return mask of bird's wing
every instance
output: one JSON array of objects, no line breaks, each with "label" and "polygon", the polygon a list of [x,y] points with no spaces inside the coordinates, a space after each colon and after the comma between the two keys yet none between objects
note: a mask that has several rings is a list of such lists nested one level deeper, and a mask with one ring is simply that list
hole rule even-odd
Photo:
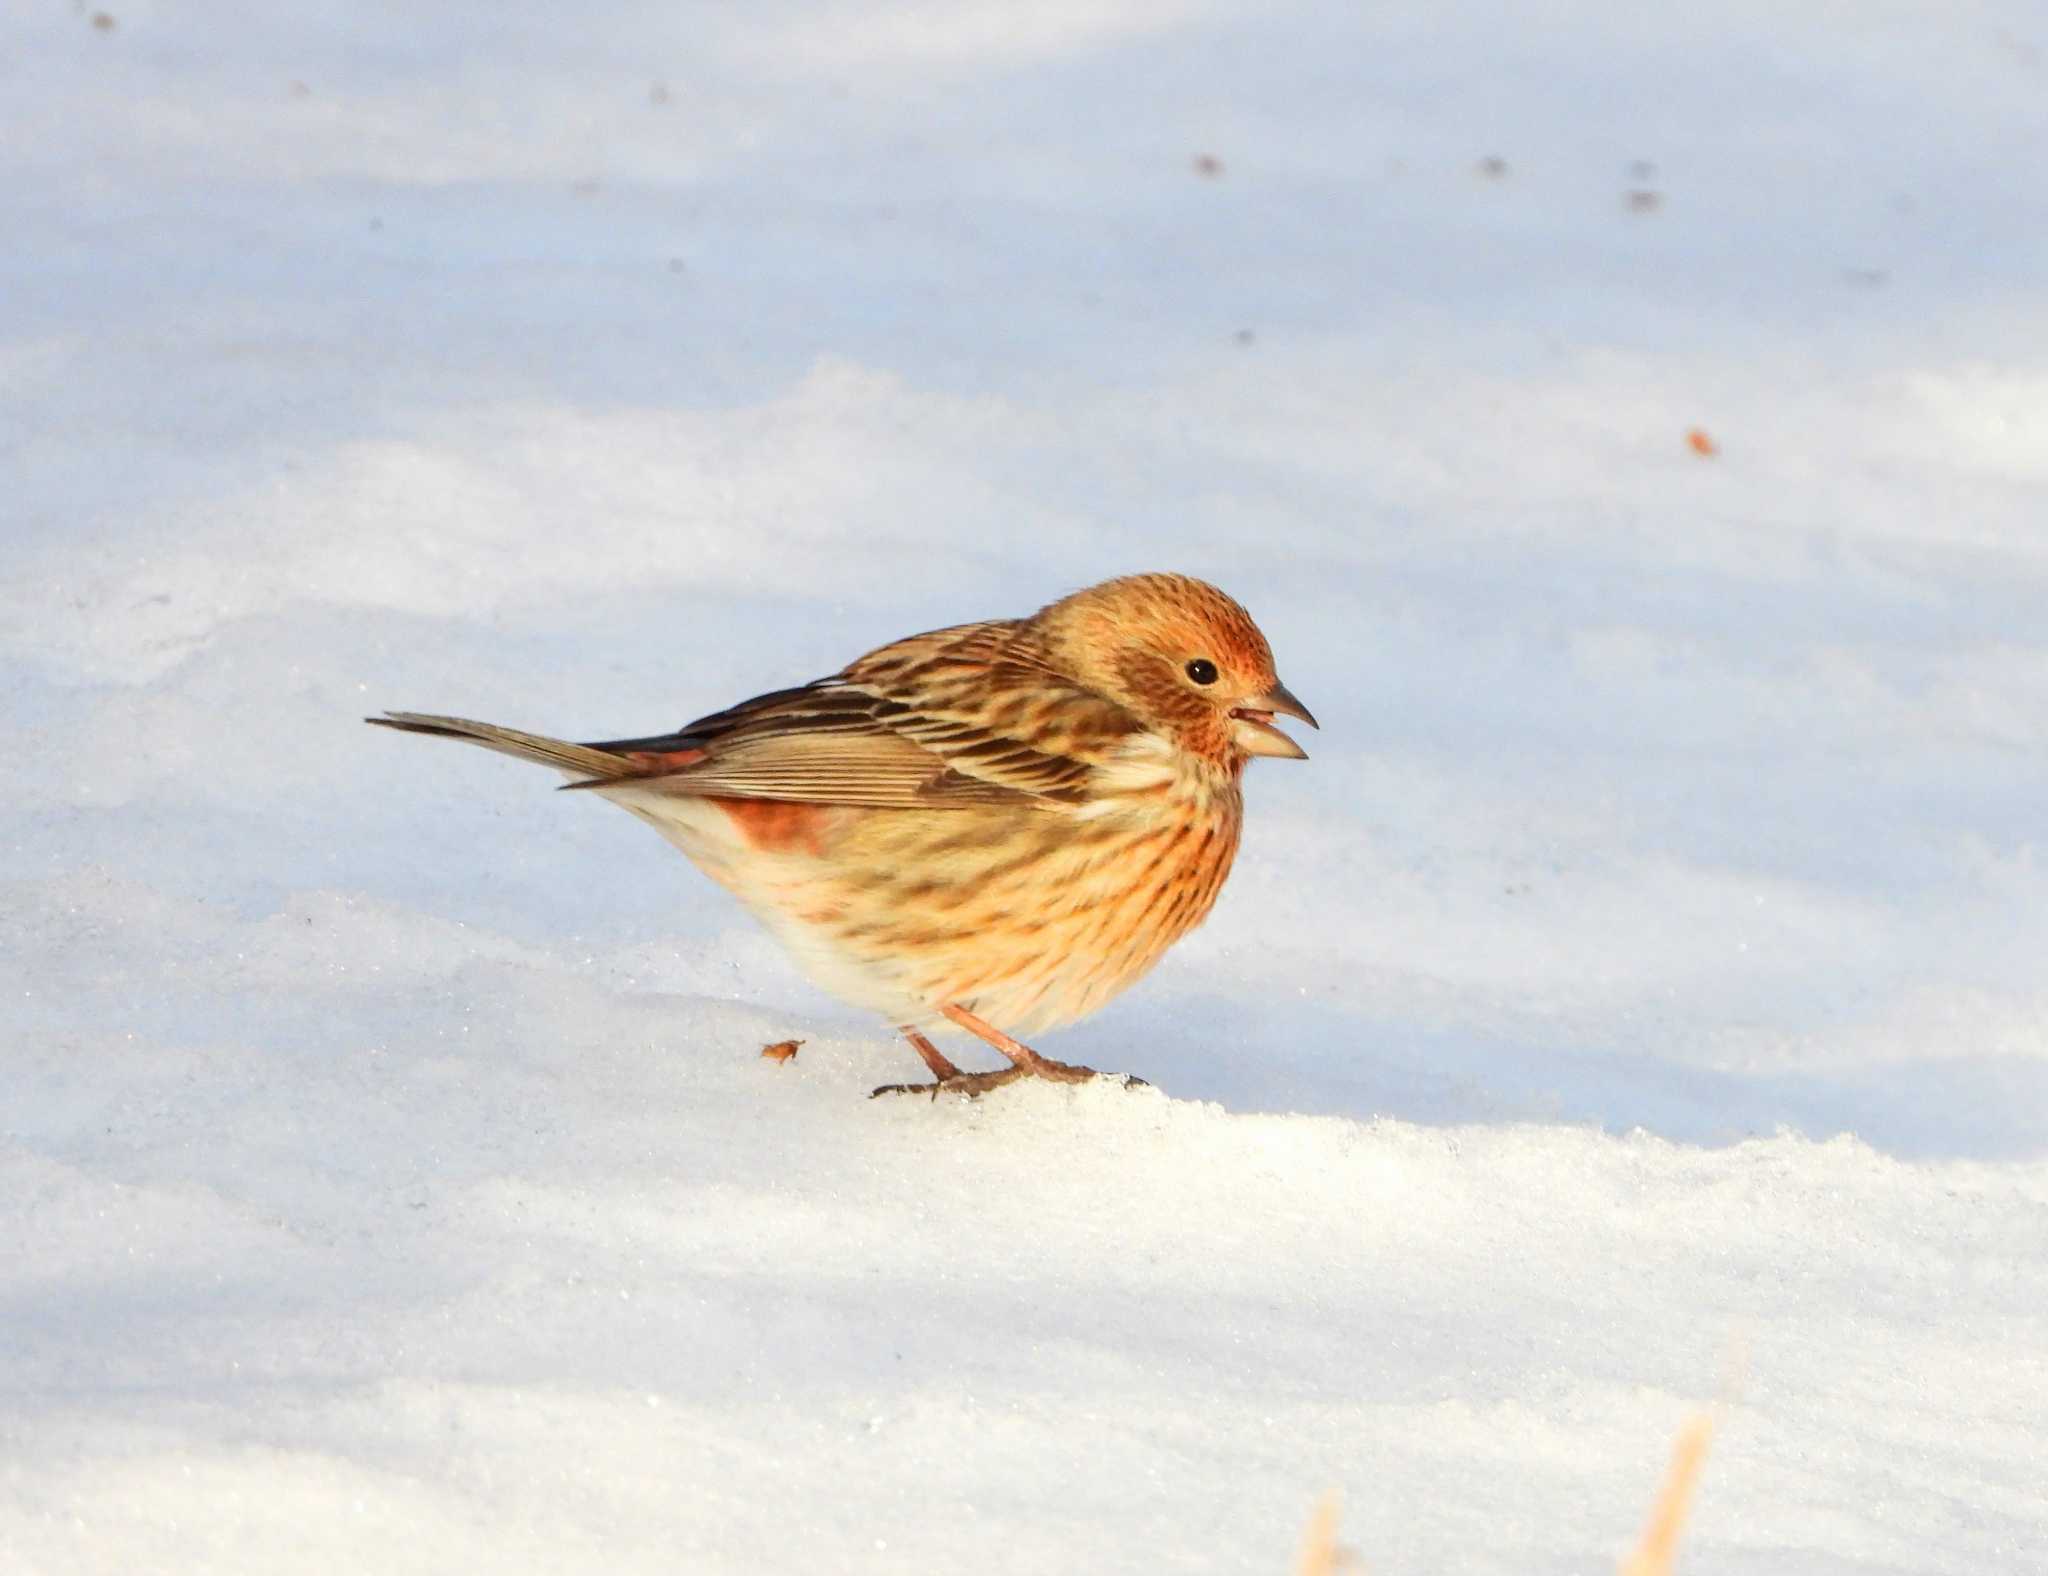
[{"label": "bird's wing", "polygon": [[1095,771],[1109,749],[1140,727],[1129,712],[1058,673],[1007,622],[961,626],[909,638],[872,652],[833,677],[755,698],[658,737],[602,742],[588,747],[628,758],[638,769],[628,778],[593,779],[587,786],[897,808],[941,808],[993,804],[1073,806],[1087,801]]}]

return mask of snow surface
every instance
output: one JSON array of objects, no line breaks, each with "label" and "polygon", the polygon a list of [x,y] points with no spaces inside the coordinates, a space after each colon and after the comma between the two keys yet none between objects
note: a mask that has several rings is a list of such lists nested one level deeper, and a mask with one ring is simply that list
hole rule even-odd
[{"label": "snow surface", "polygon": [[[2048,1571],[2048,163],[2048,21],[2029,3],[1230,7],[1199,0],[443,7],[13,6],[0,71],[0,720],[9,732],[0,827],[0,1569],[11,1571],[1280,1571],[1326,1489],[1373,1572],[1599,1572],[1634,1538],[1676,1429],[1704,1401],[1723,1412],[1684,1557],[1697,1572]],[[1323,727],[1308,762],[1255,765],[1247,846],[1217,916],[1147,983],[1046,1050],[1149,1077],[1157,1090],[1011,1088],[979,1104],[864,1099],[917,1066],[883,1028],[813,993],[731,903],[629,818],[498,757],[365,730],[363,712],[419,706],[589,738],[663,727],[922,627],[1026,609],[1106,574],[1166,566],[1211,576],[1250,604]]]}]

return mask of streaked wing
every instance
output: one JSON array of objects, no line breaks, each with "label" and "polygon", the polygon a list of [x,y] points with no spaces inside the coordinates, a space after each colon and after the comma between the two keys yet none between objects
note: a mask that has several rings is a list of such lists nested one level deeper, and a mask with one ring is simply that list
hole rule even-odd
[{"label": "streaked wing", "polygon": [[807,686],[766,694],[662,736],[593,745],[639,762],[638,784],[657,791],[900,808],[1036,803],[1049,808],[1083,802],[1101,754],[1139,726],[1123,709],[1065,679],[1014,638],[1015,623],[975,624],[909,638],[864,656],[838,675]]}]

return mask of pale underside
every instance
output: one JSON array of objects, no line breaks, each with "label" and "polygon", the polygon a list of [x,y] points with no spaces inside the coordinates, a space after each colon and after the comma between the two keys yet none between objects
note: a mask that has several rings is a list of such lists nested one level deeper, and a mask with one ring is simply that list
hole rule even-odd
[{"label": "pale underside", "polygon": [[1020,1037],[1055,1028],[1090,1014],[1144,975],[1171,945],[1207,915],[1228,873],[1240,834],[1236,785],[1183,780],[1161,764],[1148,786],[1075,806],[994,803],[945,810],[826,806],[790,836],[763,839],[761,823],[722,799],[659,793],[625,784],[599,790],[654,826],[765,922],[819,987],[905,1026],[932,1026],[944,1005],[957,1004]]}]

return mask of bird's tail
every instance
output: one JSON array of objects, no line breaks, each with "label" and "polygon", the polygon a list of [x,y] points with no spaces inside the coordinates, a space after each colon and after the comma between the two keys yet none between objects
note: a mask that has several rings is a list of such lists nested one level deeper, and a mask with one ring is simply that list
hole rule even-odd
[{"label": "bird's tail", "polygon": [[518,758],[553,767],[585,780],[609,780],[638,774],[642,769],[636,762],[602,749],[532,734],[469,719],[405,712],[390,712],[381,717],[365,718],[365,722],[407,732],[457,739],[474,743]]}]

